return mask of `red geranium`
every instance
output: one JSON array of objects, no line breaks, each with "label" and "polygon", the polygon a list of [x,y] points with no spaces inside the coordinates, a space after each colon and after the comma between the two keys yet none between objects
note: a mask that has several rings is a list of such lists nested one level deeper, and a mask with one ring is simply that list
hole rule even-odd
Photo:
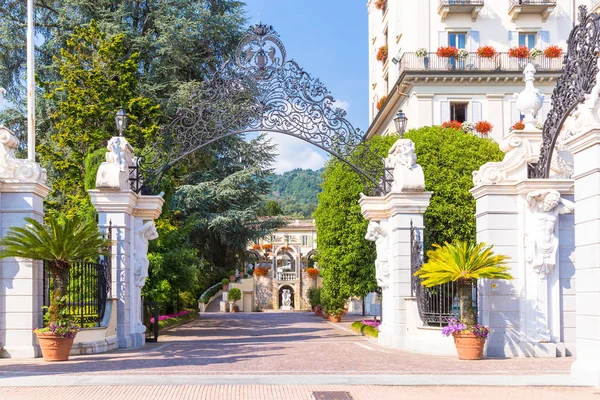
[{"label": "red geranium", "polygon": [[375,3],[375,7],[380,10],[382,10],[386,8],[387,4],[387,0],[377,0]]},{"label": "red geranium", "polygon": [[522,59],[523,58],[529,58],[530,56],[530,51],[528,47],[526,46],[517,46],[519,47],[514,47],[509,49],[508,53],[509,57]]},{"label": "red geranium", "polygon": [[493,128],[493,126],[490,122],[486,121],[479,121],[474,125],[474,129],[479,133],[483,135],[487,135]]},{"label": "red geranium", "polygon": [[442,128],[447,128],[459,130],[462,130],[462,123],[458,121],[454,120],[450,120],[452,121],[446,121],[442,124]]},{"label": "red geranium", "polygon": [[384,62],[387,60],[388,56],[388,46],[387,44],[380,47],[376,56],[376,59],[379,61]]},{"label": "red geranium", "polygon": [[378,111],[381,109],[387,100],[388,97],[386,96],[384,96],[378,101],[376,106]]},{"label": "red geranium", "polygon": [[525,129],[525,126],[522,121],[518,121],[520,122],[516,122],[511,128],[511,130],[521,130]]},{"label": "red geranium", "polygon": [[488,45],[484,46],[482,46],[478,48],[477,53],[479,57],[486,58],[493,58],[497,53],[496,49],[492,46]]},{"label": "red geranium", "polygon": [[263,277],[267,275],[268,269],[269,268],[261,267],[256,267],[254,270],[254,275],[258,277]]},{"label": "red geranium", "polygon": [[319,270],[316,268],[307,268],[307,274],[312,278],[317,278],[319,275]]},{"label": "red geranium", "polygon": [[456,57],[458,54],[458,50],[457,48],[452,46],[447,46],[449,47],[440,47],[438,48],[436,53],[438,57]]},{"label": "red geranium", "polygon": [[558,58],[562,56],[563,50],[559,46],[553,45],[551,46],[550,46],[544,50],[544,56],[547,58]]},{"label": "red geranium", "polygon": [[273,246],[272,244],[266,243],[268,244],[263,244],[262,247],[263,250],[272,250]]},{"label": "red geranium", "polygon": [[260,244],[253,244],[252,249],[256,250],[260,250],[261,248]]}]

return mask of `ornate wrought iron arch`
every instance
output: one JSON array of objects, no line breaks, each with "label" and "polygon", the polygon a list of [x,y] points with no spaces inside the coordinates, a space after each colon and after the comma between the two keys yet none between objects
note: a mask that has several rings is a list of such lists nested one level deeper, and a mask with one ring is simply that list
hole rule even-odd
[{"label": "ornate wrought iron arch", "polygon": [[[295,62],[287,59],[287,52],[278,35],[271,26],[259,24],[249,28],[246,34],[237,46],[234,59],[226,63],[210,80],[203,83],[190,99],[190,107],[178,109],[175,117],[163,131],[163,142],[154,147],[154,154],[141,155],[133,179],[134,190],[147,192],[155,189],[165,172],[171,167],[193,153],[219,140],[229,136],[253,132],[268,132],[288,135],[309,143],[327,152],[340,160],[357,172],[369,194],[385,194],[389,186],[388,174],[378,180],[384,171],[384,161],[373,153],[364,140],[364,134],[347,120],[345,111],[334,107],[334,99],[321,80],[312,77]],[[363,157],[351,156],[360,147]]]},{"label": "ornate wrought iron arch", "polygon": [[563,125],[572,112],[582,103],[595,85],[598,72],[598,54],[600,50],[600,16],[596,13],[588,14],[586,6],[582,5],[579,8],[579,24],[574,27],[569,37],[568,42],[567,54],[565,55],[563,73],[559,79],[552,95],[552,107],[545,122],[542,135],[543,140],[541,145],[539,160],[530,173],[532,178],[549,178],[553,153]]}]

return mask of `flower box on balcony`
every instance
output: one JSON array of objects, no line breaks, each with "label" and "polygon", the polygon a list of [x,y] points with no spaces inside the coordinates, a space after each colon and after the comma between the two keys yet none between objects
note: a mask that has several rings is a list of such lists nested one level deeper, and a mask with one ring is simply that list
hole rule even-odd
[{"label": "flower box on balcony", "polygon": [[387,60],[388,56],[388,45],[384,45],[380,47],[376,56],[376,59],[381,62],[385,62]]},{"label": "flower box on balcony", "polygon": [[511,130],[524,130],[525,128],[525,126],[523,122],[521,121],[517,122],[511,127]]},{"label": "flower box on balcony", "polygon": [[509,57],[514,58],[522,59],[531,57],[530,56],[530,51],[528,47],[526,46],[516,46],[518,47],[513,47],[509,49],[508,53]]},{"label": "flower box on balcony", "polygon": [[547,58],[559,58],[562,56],[563,52],[562,48],[558,47],[560,46],[553,45],[551,46],[550,46],[544,50],[544,56]]},{"label": "flower box on balcony", "polygon": [[479,133],[481,137],[487,137],[490,131],[491,132],[493,128],[493,126],[490,122],[486,121],[478,121],[474,126],[475,131]]},{"label": "flower box on balcony", "polygon": [[497,51],[496,50],[493,46],[487,45],[486,46],[482,46],[478,48],[477,53],[478,56],[482,58],[493,58],[497,55]]},{"label": "flower box on balcony", "polygon": [[381,109],[386,102],[388,97],[389,96],[384,96],[378,101],[376,106],[378,111],[381,110]]},{"label": "flower box on balcony", "polygon": [[458,56],[459,52],[457,48],[452,46],[447,46],[449,47],[439,47],[437,50],[436,55],[439,57],[445,58],[454,57]]},{"label": "flower box on balcony", "polygon": [[458,121],[454,120],[450,121],[446,121],[442,123],[442,128],[447,128],[451,129],[462,130],[462,123]]}]

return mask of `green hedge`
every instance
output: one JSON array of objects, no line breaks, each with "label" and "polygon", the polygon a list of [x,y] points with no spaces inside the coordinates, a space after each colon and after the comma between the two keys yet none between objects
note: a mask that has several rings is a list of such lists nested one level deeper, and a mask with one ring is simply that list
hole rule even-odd
[{"label": "green hedge", "polygon": [[181,317],[173,318],[172,318],[158,322],[159,327],[159,331],[160,331],[169,327],[176,325],[193,320],[199,317],[199,313],[195,311]]},{"label": "green hedge", "polygon": [[363,324],[359,321],[355,321],[355,322],[351,324],[351,329],[356,332],[361,334],[364,336],[370,336],[376,338],[378,337],[378,330],[374,327],[369,325],[365,325]]},{"label": "green hedge", "polygon": [[209,300],[222,289],[223,286],[222,283],[217,283],[204,292],[201,296],[199,300],[199,302],[203,303],[204,304],[208,304]]}]

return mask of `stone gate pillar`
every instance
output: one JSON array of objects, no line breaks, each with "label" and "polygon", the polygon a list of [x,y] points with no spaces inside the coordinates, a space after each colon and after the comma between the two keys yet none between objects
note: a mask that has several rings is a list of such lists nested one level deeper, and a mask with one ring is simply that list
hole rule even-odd
[{"label": "stone gate pillar", "polygon": [[574,156],[575,199],[577,210],[575,216],[575,263],[577,276],[576,295],[576,322],[577,326],[576,335],[577,359],[572,365],[572,374],[577,377],[594,386],[600,386],[600,203],[600,126],[595,129],[584,131],[570,139],[566,144]]},{"label": "stone gate pillar", "polygon": [[[2,349],[2,357],[21,358],[36,357],[40,355],[39,348],[33,330],[42,326],[43,285],[43,265],[41,261],[7,258],[0,260],[0,345]],[[0,126],[0,235],[3,237],[11,227],[21,227],[26,225],[24,218],[29,217],[41,222],[44,216],[43,201],[49,192],[46,182],[46,173],[36,162],[15,158],[14,151],[20,143],[14,134],[4,127]]]},{"label": "stone gate pillar", "polygon": [[124,137],[114,137],[108,142],[106,158],[106,162],[102,163],[98,170],[95,190],[89,190],[92,202],[99,214],[98,222],[100,229],[107,229],[111,225],[113,242],[112,251],[111,292],[112,298],[117,300],[117,337],[121,348],[135,347],[143,345],[145,340],[141,299],[141,290],[148,275],[148,241],[158,238],[153,221],[160,216],[164,201],[161,196],[150,196],[140,195],[131,190],[129,179],[129,167],[134,165],[133,149]]},{"label": "stone gate pillar", "polygon": [[424,191],[424,177],[422,169],[416,162],[413,142],[407,139],[399,139],[391,149],[385,163],[387,168],[393,168],[393,180],[390,193],[382,197],[372,197],[362,196],[359,202],[364,217],[370,221],[366,239],[376,242],[377,251],[376,268],[376,276],[378,284],[382,289],[382,321],[378,340],[382,345],[390,347],[403,347],[406,334],[407,308],[405,298],[411,297],[411,236],[410,231],[411,223],[418,229],[423,229],[423,215],[429,204],[432,193]]}]

